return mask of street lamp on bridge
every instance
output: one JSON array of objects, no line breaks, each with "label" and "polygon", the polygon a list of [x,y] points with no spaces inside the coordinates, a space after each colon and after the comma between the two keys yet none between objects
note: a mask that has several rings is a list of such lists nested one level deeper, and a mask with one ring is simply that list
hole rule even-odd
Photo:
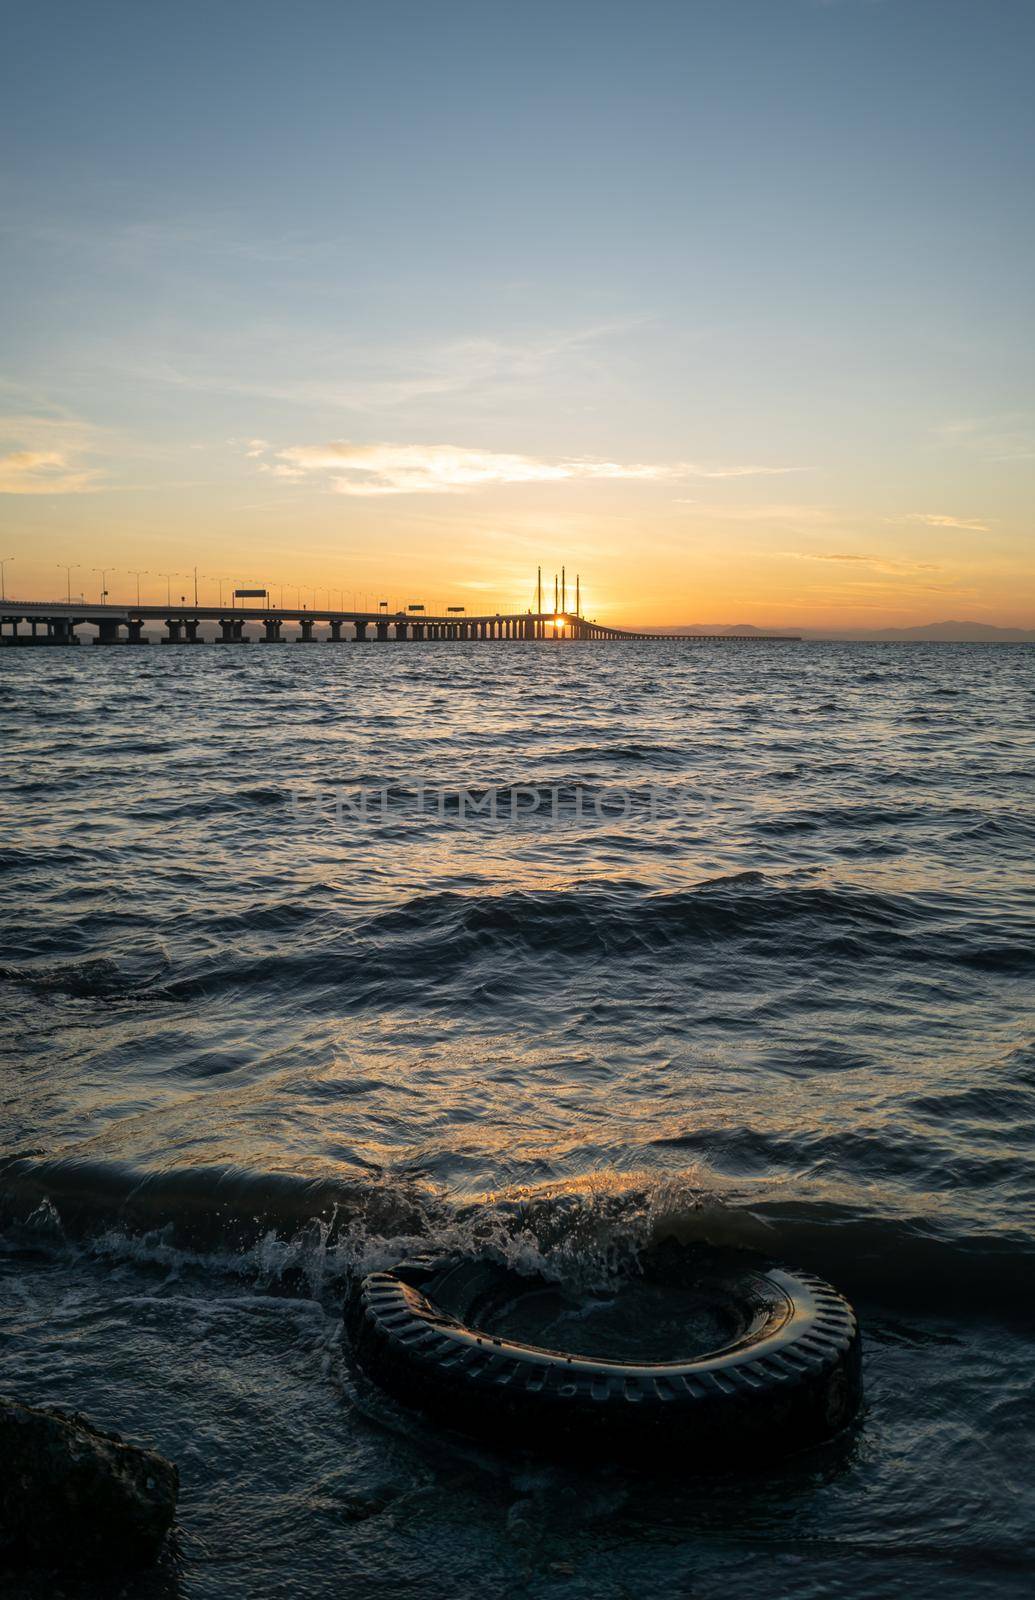
[{"label": "street lamp on bridge", "polygon": [[68,604],[71,605],[71,597],[70,576],[71,570],[78,570],[80,563],[71,564],[57,563],[57,569],[66,571],[66,599]]},{"label": "street lamp on bridge", "polygon": [[118,569],[91,569],[93,573],[101,576],[102,580],[100,599],[101,605],[106,602],[108,593],[107,584],[108,574]]}]

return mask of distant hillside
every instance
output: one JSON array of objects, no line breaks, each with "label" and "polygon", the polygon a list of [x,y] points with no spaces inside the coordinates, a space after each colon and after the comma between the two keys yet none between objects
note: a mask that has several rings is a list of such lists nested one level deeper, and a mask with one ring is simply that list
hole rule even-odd
[{"label": "distant hillside", "polygon": [[993,625],[970,621],[948,621],[908,628],[840,631],[808,630],[808,638],[837,638],[892,642],[904,641],[963,642],[1016,642],[1035,643],[1035,630],[997,627]]},{"label": "distant hillside", "polygon": [[1035,629],[1004,628],[974,621],[947,621],[905,628],[840,630],[799,628],[792,624],[761,628],[747,624],[699,624],[667,626],[653,631],[682,636],[707,636],[719,634],[736,634],[748,637],[759,634],[798,633],[807,639],[846,640],[881,642],[1010,642],[1035,643]]},{"label": "distant hillside", "polygon": [[747,636],[780,632],[801,632],[797,629],[771,628],[761,628],[747,624],[695,624],[666,626],[659,630],[667,634],[678,635],[699,635],[704,636],[738,634]]}]

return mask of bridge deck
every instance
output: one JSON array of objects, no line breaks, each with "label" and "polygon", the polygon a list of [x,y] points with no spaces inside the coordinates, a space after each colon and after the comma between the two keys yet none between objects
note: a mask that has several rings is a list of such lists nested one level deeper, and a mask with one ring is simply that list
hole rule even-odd
[{"label": "bridge deck", "polygon": [[[318,626],[331,628],[331,642],[341,642],[341,628],[350,626],[361,641],[371,628],[380,641],[388,638],[390,629],[398,640],[545,639],[613,640],[680,639],[701,642],[797,642],[798,636],[751,634],[664,634],[629,630],[598,623],[572,613],[545,612],[446,614],[262,605],[242,606],[86,604],[50,601],[29,602],[6,599],[0,604],[0,644],[76,644],[75,628],[86,624],[99,630],[97,643],[147,643],[141,632],[143,623],[159,621],[170,631],[162,643],[202,644],[196,630],[202,622],[215,622],[222,628],[222,643],[248,643],[243,627],[259,624],[267,642],[284,642],[279,631],[285,623],[302,628],[301,642],[315,642],[311,631]],[[19,624],[29,624],[30,634],[18,634]],[[119,630],[126,629],[129,638],[123,639]]]}]

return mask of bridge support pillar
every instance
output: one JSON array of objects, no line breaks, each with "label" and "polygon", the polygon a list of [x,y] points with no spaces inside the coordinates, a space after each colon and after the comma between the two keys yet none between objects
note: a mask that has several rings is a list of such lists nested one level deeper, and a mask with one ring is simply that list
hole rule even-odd
[{"label": "bridge support pillar", "polygon": [[262,619],[264,624],[264,635],[261,642],[274,644],[285,642],[281,635],[281,619],[273,616],[266,616]]},{"label": "bridge support pillar", "polygon": [[365,642],[367,637],[367,628],[368,624],[365,620],[358,619],[354,620],[355,642]]},{"label": "bridge support pillar", "polygon": [[165,624],[168,631],[166,636],[161,640],[161,644],[179,644],[183,642],[182,619],[169,617],[165,619]]},{"label": "bridge support pillar", "polygon": [[246,642],[243,635],[243,620],[230,617],[221,617],[219,621],[221,632],[216,642],[225,644],[242,643]]},{"label": "bridge support pillar", "polygon": [[375,625],[376,631],[376,635],[378,642],[386,642],[388,638],[388,631],[389,625],[387,620],[382,619],[377,621]]},{"label": "bridge support pillar", "polygon": [[[95,645],[114,645],[119,643],[119,620],[106,618],[97,622],[98,632],[94,641]],[[33,635],[35,635],[35,625],[33,625]]]},{"label": "bridge support pillar", "polygon": [[330,632],[329,642],[341,643],[341,637],[342,619],[332,619],[329,620]]},{"label": "bridge support pillar", "polygon": [[310,618],[302,618],[300,622],[301,634],[296,642],[309,643],[317,642],[314,638],[313,632],[314,624],[314,619]]},{"label": "bridge support pillar", "polygon": [[49,642],[54,645],[72,645],[80,643],[74,632],[74,625],[68,617],[47,618],[47,625]]},{"label": "bridge support pillar", "polygon": [[198,645],[203,643],[203,640],[198,637],[199,618],[184,619],[185,642],[190,645]]},{"label": "bridge support pillar", "polygon": [[423,641],[425,637],[425,623],[414,621],[411,627],[411,636],[414,641]]},{"label": "bridge support pillar", "polygon": [[408,637],[408,621],[403,619],[398,619],[395,624],[395,634],[396,640],[405,641]]},{"label": "bridge support pillar", "polygon": [[142,618],[130,618],[127,623],[127,643],[131,645],[144,646],[151,642],[143,637],[142,632],[144,624]]}]

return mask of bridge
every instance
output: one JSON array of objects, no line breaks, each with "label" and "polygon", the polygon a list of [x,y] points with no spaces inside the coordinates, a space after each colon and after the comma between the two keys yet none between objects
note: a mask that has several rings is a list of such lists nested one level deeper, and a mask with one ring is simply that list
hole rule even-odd
[{"label": "bridge", "polygon": [[[47,601],[25,602],[6,598],[0,608],[0,646],[70,646],[82,643],[75,630],[85,624],[95,629],[94,645],[149,645],[142,631],[147,622],[159,622],[167,630],[160,640],[161,645],[188,646],[205,644],[198,631],[202,623],[213,623],[219,628],[215,644],[250,645],[253,636],[245,633],[246,627],[257,629],[258,643],[286,644],[285,625],[299,628],[292,641],[303,644],[378,641],[566,640],[607,641],[677,638],[694,642],[797,642],[798,635],[673,635],[639,632],[599,624],[571,611],[534,611],[464,616],[273,606],[265,602],[257,606],[139,605],[89,604]],[[327,628],[326,640],[317,637],[316,628]]]}]

